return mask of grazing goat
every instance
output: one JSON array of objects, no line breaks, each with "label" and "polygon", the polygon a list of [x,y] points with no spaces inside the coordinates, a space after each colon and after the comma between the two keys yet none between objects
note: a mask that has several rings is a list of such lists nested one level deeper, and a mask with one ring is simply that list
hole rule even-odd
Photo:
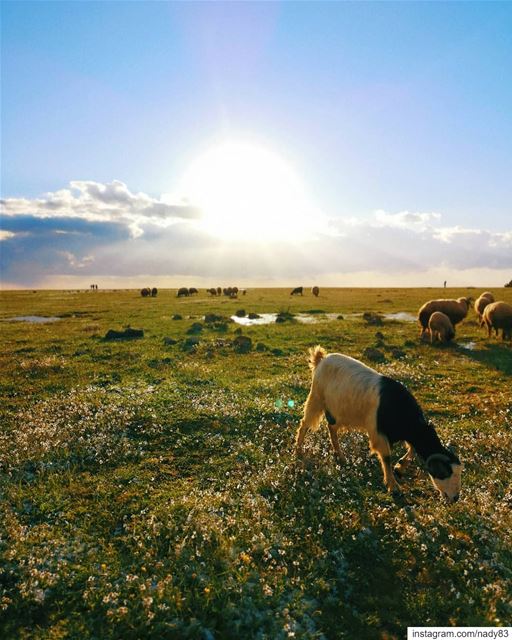
[{"label": "grazing goat", "polygon": [[455,337],[455,331],[448,316],[441,312],[436,311],[430,316],[428,326],[432,345],[435,339],[442,343],[447,343]]},{"label": "grazing goat", "polygon": [[479,297],[474,304],[474,308],[479,320],[480,326],[481,328],[483,325],[483,314],[485,307],[489,304],[494,302],[494,296],[489,292],[483,292]]},{"label": "grazing goat", "polygon": [[158,293],[158,289],[155,287],[154,286],[151,290],[151,295],[152,297],[156,297]]},{"label": "grazing goat", "polygon": [[317,286],[313,286],[311,290],[311,293],[316,297],[318,297],[319,293],[319,287]]},{"label": "grazing goat", "polygon": [[426,302],[420,309],[418,313],[418,320],[421,326],[421,337],[428,331],[428,324],[430,317],[435,311],[439,311],[445,314],[450,320],[453,326],[462,321],[467,315],[471,302],[471,298],[458,298],[457,300],[451,299],[439,299]]},{"label": "grazing goat", "polygon": [[177,293],[177,297],[183,297],[183,296],[187,297],[190,295],[189,290],[187,287],[182,287],[178,289]]},{"label": "grazing goat", "polygon": [[302,286],[294,288],[291,292],[290,295],[303,295],[303,288]]},{"label": "grazing goat", "polygon": [[198,289],[194,287],[192,287],[188,289],[189,295],[198,294]]},{"label": "grazing goat", "polygon": [[488,332],[488,336],[490,339],[493,327],[497,337],[498,335],[499,329],[502,329],[502,339],[504,340],[512,338],[512,306],[509,304],[502,301],[491,303],[485,307],[483,314],[483,323],[487,328]]},{"label": "grazing goat", "polygon": [[217,291],[216,288],[208,288],[210,289],[206,289],[206,292],[213,296],[215,296],[217,295]]},{"label": "grazing goat", "polygon": [[151,295],[151,290],[148,286],[147,288],[142,288],[140,292],[142,297],[147,297]]},{"label": "grazing goat", "polygon": [[323,413],[326,416],[331,442],[338,459],[342,462],[344,458],[338,440],[338,430],[362,430],[368,432],[371,452],[378,455],[383,471],[385,485],[389,491],[399,491],[400,487],[394,475],[391,465],[391,446],[398,441],[406,441],[407,452],[394,467],[397,477],[401,475],[416,453],[424,463],[434,485],[451,503],[459,498],[461,479],[461,464],[456,455],[443,446],[432,424],[428,422],[414,397],[401,383],[381,374],[353,358],[340,354],[326,354],[325,350],[318,346],[310,350],[309,364],[313,372],[312,386],[304,409],[304,415],[296,435],[296,455],[302,455],[304,440],[307,430],[317,430]]}]

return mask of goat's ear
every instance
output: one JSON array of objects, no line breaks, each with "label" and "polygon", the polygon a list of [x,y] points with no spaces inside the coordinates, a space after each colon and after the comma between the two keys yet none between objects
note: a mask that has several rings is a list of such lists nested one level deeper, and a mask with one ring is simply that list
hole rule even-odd
[{"label": "goat's ear", "polygon": [[457,448],[449,442],[446,447],[446,448],[449,453],[451,459],[452,457],[452,461],[460,465],[460,461],[457,454]]},{"label": "goat's ear", "polygon": [[452,469],[449,457],[444,454],[437,454],[437,453],[430,456],[426,461],[426,465],[428,473],[433,477],[439,479],[445,479],[449,478],[452,474]]}]

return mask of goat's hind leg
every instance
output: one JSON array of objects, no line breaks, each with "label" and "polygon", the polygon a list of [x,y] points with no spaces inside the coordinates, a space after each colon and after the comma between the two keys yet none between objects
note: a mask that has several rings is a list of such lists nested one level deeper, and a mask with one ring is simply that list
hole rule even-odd
[{"label": "goat's hind leg", "polygon": [[323,412],[323,407],[322,403],[316,395],[310,392],[304,408],[304,416],[296,433],[295,446],[295,454],[299,457],[303,455],[303,447],[304,439],[308,431],[311,429],[315,430],[318,426]]},{"label": "goat's hind leg", "polygon": [[338,431],[335,424],[329,424],[328,425],[329,433],[332,445],[336,456],[339,462],[342,463],[346,461],[345,457],[342,452],[339,443],[338,435]]}]

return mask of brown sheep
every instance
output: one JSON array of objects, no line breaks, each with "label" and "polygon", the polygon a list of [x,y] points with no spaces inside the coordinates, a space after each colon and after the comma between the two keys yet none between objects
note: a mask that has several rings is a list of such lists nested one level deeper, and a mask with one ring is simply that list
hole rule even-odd
[{"label": "brown sheep", "polygon": [[480,326],[483,326],[483,311],[487,305],[494,302],[494,296],[489,292],[483,292],[479,297],[474,304],[474,308],[479,320]]},{"label": "brown sheep", "polygon": [[440,343],[447,343],[453,339],[455,335],[455,331],[450,320],[446,314],[436,311],[430,317],[428,327],[431,339],[432,344],[436,338]]},{"label": "brown sheep", "polygon": [[447,315],[454,327],[466,317],[471,303],[471,299],[463,297],[456,300],[452,299],[439,299],[426,302],[420,309],[418,313],[418,320],[421,326],[421,330],[420,335],[422,336],[428,331],[428,322],[430,317],[435,311],[439,311]]},{"label": "brown sheep", "polygon": [[316,297],[318,297],[319,293],[319,287],[317,286],[313,286],[311,290],[311,293]]},{"label": "brown sheep", "polygon": [[177,297],[183,297],[183,296],[187,297],[190,295],[189,290],[187,287],[183,287],[179,288],[177,293]]},{"label": "brown sheep", "polygon": [[502,301],[498,301],[490,304],[485,307],[483,314],[483,322],[488,331],[488,336],[490,339],[493,327],[497,336],[500,328],[502,331],[502,339],[504,340],[512,338],[512,305],[509,304]]}]

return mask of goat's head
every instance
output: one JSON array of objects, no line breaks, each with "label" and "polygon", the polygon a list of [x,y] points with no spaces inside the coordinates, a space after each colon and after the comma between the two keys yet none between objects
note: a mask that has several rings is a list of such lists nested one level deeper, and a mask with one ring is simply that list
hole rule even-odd
[{"label": "goat's head", "polygon": [[434,485],[443,496],[451,503],[456,502],[459,497],[461,486],[461,476],[462,466],[458,457],[448,449],[443,453],[435,453],[428,457],[426,461],[426,468]]}]

